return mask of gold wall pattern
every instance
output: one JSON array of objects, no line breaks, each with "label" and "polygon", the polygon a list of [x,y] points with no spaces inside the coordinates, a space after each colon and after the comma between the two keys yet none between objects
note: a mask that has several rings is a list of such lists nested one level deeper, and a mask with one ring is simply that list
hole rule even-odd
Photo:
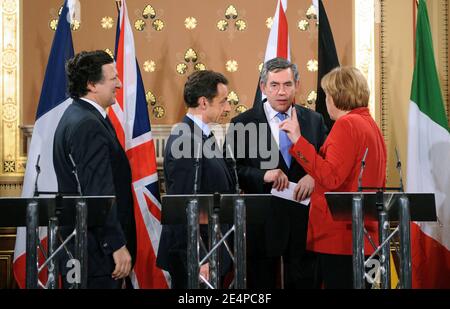
[{"label": "gold wall pattern", "polygon": [[0,5],[1,59],[0,64],[1,75],[0,96],[1,100],[0,117],[0,160],[1,164],[0,171],[0,190],[5,189],[11,189],[15,184],[4,185],[5,177],[19,177],[23,174],[25,158],[21,153],[21,134],[18,127],[21,123],[21,105],[20,78],[21,74],[20,29],[20,0],[1,0]]},{"label": "gold wall pattern", "polygon": [[[153,125],[171,124],[180,120],[184,112],[182,98],[182,87],[189,73],[199,69],[211,69],[223,72],[230,81],[230,87],[239,95],[241,107],[233,110],[225,121],[252,105],[258,73],[258,68],[263,59],[269,30],[266,25],[266,20],[275,12],[276,0],[259,1],[237,0],[232,2],[187,0],[183,2],[172,0],[136,0],[128,2],[129,16],[134,32],[137,56],[143,75],[145,90],[150,91],[158,98],[158,104],[148,108]],[[31,30],[24,34],[24,83],[27,87],[24,92],[24,112],[23,124],[32,125],[45,67],[54,32],[48,26],[49,22],[57,17],[61,4],[61,0],[21,0],[27,3],[23,13],[24,17],[23,27]],[[317,56],[317,16],[311,11],[311,0],[289,1],[287,16],[290,25],[290,33],[292,60],[298,64],[302,81],[297,101],[314,109],[314,97],[317,74],[314,69]],[[94,1],[81,0],[81,9],[80,28],[72,33],[76,52],[86,49],[100,49],[112,51],[114,49],[115,23],[117,12],[114,1],[103,1],[101,7]],[[345,55],[352,50],[351,23],[347,16],[352,14],[352,0],[344,0],[337,2],[330,0],[324,0],[335,33],[339,55],[344,55],[342,62],[346,64],[353,64],[353,58]],[[197,53],[197,62],[187,61],[184,56],[189,49]],[[297,23],[302,20],[306,20],[310,26],[304,31],[297,29]],[[156,31],[152,25],[158,18],[164,25],[161,31]],[[216,25],[221,19],[229,25],[225,31],[220,31]],[[140,20],[140,27],[140,32],[134,28],[134,24]],[[310,59],[311,63],[308,70],[307,63]],[[162,118],[160,109],[165,110]],[[259,9],[254,9],[256,1]],[[37,11],[41,14],[31,14]]]},{"label": "gold wall pattern", "polygon": [[[163,19],[158,18],[158,14],[163,15],[164,10],[161,10],[159,14],[152,5],[148,4],[149,5],[146,5],[142,11],[142,18],[138,18],[134,23],[134,26],[136,30],[140,31],[144,31],[145,28],[149,29],[146,31],[151,31],[151,28],[155,31],[161,31],[165,28],[165,23]],[[147,28],[147,26],[150,27],[150,28]],[[190,25],[192,26],[192,22]],[[151,32],[147,32],[148,34]],[[129,18],[131,18],[130,15]],[[150,24],[150,26],[147,25]]]},{"label": "gold wall pattern", "polygon": [[226,19],[220,19],[217,23],[217,29],[220,31],[230,31],[230,38],[232,38],[235,34],[234,35],[234,30],[241,31],[245,31],[247,27],[247,23],[245,19],[240,19],[238,11],[235,6],[231,5],[229,5],[225,11],[224,18]]}]

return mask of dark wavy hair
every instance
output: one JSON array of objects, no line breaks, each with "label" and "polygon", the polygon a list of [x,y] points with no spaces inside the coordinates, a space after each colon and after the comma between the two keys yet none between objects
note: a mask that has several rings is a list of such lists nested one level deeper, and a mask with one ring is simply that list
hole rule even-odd
[{"label": "dark wavy hair", "polygon": [[228,85],[228,81],[225,76],[220,73],[207,70],[202,71],[197,71],[191,74],[188,78],[185,84],[184,89],[184,100],[187,106],[193,108],[198,107],[198,99],[201,97],[206,97],[209,102],[217,95],[217,85],[221,83],[222,84]]},{"label": "dark wavy hair", "polygon": [[104,76],[102,70],[102,65],[113,63],[114,59],[107,53],[101,50],[95,51],[83,51],[74,56],[74,57],[66,62],[66,72],[68,79],[68,92],[72,98],[79,98],[85,96],[88,92],[87,87],[88,83],[97,83],[103,80]]}]

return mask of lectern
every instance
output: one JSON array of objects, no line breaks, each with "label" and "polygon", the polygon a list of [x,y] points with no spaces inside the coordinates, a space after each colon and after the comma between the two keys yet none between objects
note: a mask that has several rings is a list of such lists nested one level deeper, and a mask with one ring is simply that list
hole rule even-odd
[{"label": "lectern", "polygon": [[[364,288],[365,266],[369,260],[381,251],[380,258],[382,287],[390,288],[390,252],[389,241],[398,231],[400,235],[400,282],[402,288],[411,288],[412,284],[411,269],[410,230],[410,221],[436,221],[436,211],[434,193],[411,193],[395,192],[391,193],[381,192],[329,192],[325,194],[329,208],[334,220],[352,221],[353,245],[353,279],[355,288]],[[364,261],[364,217],[373,220],[377,220],[379,224],[379,245],[367,261]],[[398,227],[390,234],[389,221],[399,221]]]},{"label": "lectern", "polygon": [[[46,287],[57,288],[57,276],[54,258],[67,242],[75,237],[75,256],[80,263],[81,268],[80,281],[75,287],[80,288],[87,288],[87,227],[102,226],[115,199],[113,196],[91,197],[81,197],[77,196],[65,197],[58,196],[54,197],[14,198],[0,198],[0,227],[21,227],[26,226],[26,289],[38,289],[38,273],[48,265],[49,271],[49,280]],[[39,226],[48,226],[48,257],[38,270],[37,247],[39,240]],[[74,231],[59,248],[56,248],[56,237],[58,225],[74,226]]]},{"label": "lectern", "polygon": [[[187,224],[188,236],[187,234],[188,288],[199,288],[199,266],[211,256],[210,269],[211,274],[211,264],[216,274],[212,278],[213,284],[209,287],[218,288],[218,255],[214,255],[220,245],[225,243],[227,237],[234,231],[234,254],[230,253],[234,262],[235,272],[234,288],[242,289],[246,287],[246,224],[262,224],[267,217],[268,212],[273,196],[269,194],[265,195],[241,194],[218,194],[202,195],[166,195],[162,197],[162,224]],[[211,249],[201,261],[199,261],[199,223],[206,224],[198,218],[205,218],[209,218],[208,222],[210,234],[208,238],[216,240],[211,245]],[[220,229],[218,224],[233,224],[232,228],[222,237],[219,237]]]}]

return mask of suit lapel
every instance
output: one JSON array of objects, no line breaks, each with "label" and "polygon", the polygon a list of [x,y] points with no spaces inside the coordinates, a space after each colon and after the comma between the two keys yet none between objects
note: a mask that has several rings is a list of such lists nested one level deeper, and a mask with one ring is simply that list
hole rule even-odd
[{"label": "suit lapel", "polygon": [[[187,116],[185,116],[182,121],[182,122],[187,124],[190,128],[192,136],[193,140],[194,139],[194,135],[198,132],[200,132],[201,136],[197,138],[201,138],[203,143],[208,139],[203,133],[201,129],[192,119]],[[230,171],[224,159],[222,158],[213,158],[222,168],[227,176],[230,187],[231,187],[234,182],[233,178],[230,173]],[[215,139],[214,135],[213,137],[209,137]],[[202,155],[202,160],[204,157],[204,155]]]},{"label": "suit lapel", "polygon": [[120,145],[119,141],[118,141],[116,133],[111,123],[108,123],[108,122],[96,108],[87,102],[81,99],[79,99],[74,102],[78,103],[81,107],[90,112],[98,119],[108,132],[112,139],[113,140]]}]

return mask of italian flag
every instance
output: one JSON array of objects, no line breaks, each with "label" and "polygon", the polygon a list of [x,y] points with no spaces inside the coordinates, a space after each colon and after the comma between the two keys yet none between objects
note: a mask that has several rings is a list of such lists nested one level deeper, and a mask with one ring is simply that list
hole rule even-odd
[{"label": "italian flag", "polygon": [[407,180],[407,192],[435,192],[437,222],[413,222],[411,229],[413,288],[450,288],[450,138],[448,122],[446,116],[435,63],[431,32],[425,0],[419,0],[416,35],[416,59],[411,91],[409,115]]}]

